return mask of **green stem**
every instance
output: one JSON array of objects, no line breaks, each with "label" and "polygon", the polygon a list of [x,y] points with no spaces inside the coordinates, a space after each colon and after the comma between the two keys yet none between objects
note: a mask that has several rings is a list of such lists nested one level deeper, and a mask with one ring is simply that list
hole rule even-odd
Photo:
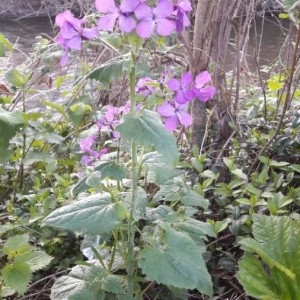
[{"label": "green stem", "polygon": [[[129,216],[128,221],[128,252],[127,265],[128,287],[128,296],[132,299],[134,299],[134,277],[135,269],[134,246],[135,225],[134,218],[134,214],[137,195],[138,183],[138,172],[137,149],[137,144],[132,141],[131,144],[132,171],[132,195],[131,199]],[[136,111],[135,86],[135,63],[136,59],[134,53],[131,51],[132,68],[130,72],[130,114],[135,117]]]}]

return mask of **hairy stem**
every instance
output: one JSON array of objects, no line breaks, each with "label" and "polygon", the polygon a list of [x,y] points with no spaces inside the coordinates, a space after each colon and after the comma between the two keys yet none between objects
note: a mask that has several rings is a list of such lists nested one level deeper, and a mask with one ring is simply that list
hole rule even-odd
[{"label": "hairy stem", "polygon": [[[135,230],[134,213],[137,195],[138,181],[138,173],[137,150],[137,144],[132,141],[131,144],[132,171],[132,195],[131,199],[129,216],[128,221],[128,252],[127,265],[128,287],[128,296],[132,299],[134,299],[134,274],[135,270],[134,247],[134,238]],[[130,114],[135,117],[136,111],[135,86],[135,62],[136,60],[135,55],[132,51],[131,55],[132,63],[132,68],[130,72]]]}]

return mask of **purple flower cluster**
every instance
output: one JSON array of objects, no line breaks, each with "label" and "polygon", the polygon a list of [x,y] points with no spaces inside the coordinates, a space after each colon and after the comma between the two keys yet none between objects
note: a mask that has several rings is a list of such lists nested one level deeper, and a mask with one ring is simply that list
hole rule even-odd
[{"label": "purple flower cluster", "polygon": [[81,160],[83,164],[88,165],[92,165],[102,156],[107,153],[108,153],[108,148],[104,148],[99,151],[95,150],[94,150],[96,143],[97,139],[96,136],[90,136],[88,137],[83,139],[79,141],[80,150],[85,153],[82,158]]},{"label": "purple flower cluster", "polygon": [[192,8],[189,0],[176,0],[172,1],[168,0],[159,0],[157,6],[153,8],[144,3],[146,1],[140,0],[122,0],[119,9],[115,4],[114,0],[96,0],[96,7],[100,13],[106,14],[98,20],[98,28],[102,30],[112,30],[118,21],[119,28],[122,32],[129,33],[135,29],[138,36],[142,38],[149,38],[155,30],[160,36],[167,36],[171,34],[175,31],[181,32],[183,28],[190,25],[188,15]]},{"label": "purple flower cluster", "polygon": [[56,25],[60,27],[60,32],[55,40],[64,50],[64,54],[61,60],[61,66],[65,66],[68,60],[68,52],[73,49],[74,50],[80,50],[82,43],[82,39],[88,40],[92,39],[98,35],[98,31],[96,27],[95,27],[89,29],[81,27],[87,21],[84,18],[80,20],[74,17],[72,13],[68,10],[64,12],[57,15],[55,21]]},{"label": "purple flower cluster", "polygon": [[103,14],[98,21],[98,27],[86,28],[81,27],[86,23],[86,18],[80,19],[75,18],[72,13],[68,10],[57,15],[55,22],[60,29],[59,33],[55,40],[65,50],[60,65],[65,66],[68,60],[68,54],[70,50],[80,50],[82,45],[82,40],[89,40],[98,36],[99,30],[113,30],[117,24],[121,32],[127,33],[131,32],[135,29],[138,36],[142,38],[149,38],[155,32],[161,36],[167,36],[171,34],[175,31],[180,32],[186,27],[190,25],[190,23],[188,15],[192,9],[190,0],[158,0],[157,6],[153,8],[145,4],[145,0],[121,0],[121,5],[117,7],[114,0],[96,0],[95,4],[98,11]]},{"label": "purple flower cluster", "polygon": [[176,129],[178,125],[189,126],[192,124],[192,119],[189,113],[186,112],[189,102],[195,99],[197,99],[202,102],[205,102],[211,99],[216,93],[216,89],[212,86],[207,85],[211,80],[211,76],[207,71],[203,71],[197,75],[194,82],[192,74],[189,72],[185,73],[181,76],[180,80],[172,78],[167,81],[167,86],[171,91],[175,93],[173,100],[168,100],[162,105],[157,107],[157,111],[161,116],[165,117],[165,125],[168,130],[172,131]]}]

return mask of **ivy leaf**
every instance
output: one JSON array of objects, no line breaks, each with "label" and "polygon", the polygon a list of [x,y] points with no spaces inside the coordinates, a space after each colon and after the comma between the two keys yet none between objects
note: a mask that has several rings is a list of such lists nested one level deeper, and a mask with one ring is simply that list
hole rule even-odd
[{"label": "ivy leaf", "polygon": [[23,294],[26,290],[28,285],[29,285],[31,278],[31,271],[29,265],[24,262],[15,262],[17,263],[7,265],[1,270],[2,274],[5,285],[6,285],[14,289],[14,290],[20,294]]},{"label": "ivy leaf", "polygon": [[159,117],[157,113],[148,110],[144,110],[140,115],[136,116],[126,115],[122,123],[117,126],[116,130],[120,132],[122,138],[136,142],[137,144],[145,147],[150,146],[154,146],[155,150],[161,154],[164,159],[168,162],[175,162],[178,157],[178,152],[175,137],[170,133],[166,130]]},{"label": "ivy leaf", "polygon": [[74,231],[83,232],[89,234],[100,234],[109,233],[122,222],[120,211],[120,204],[112,202],[110,194],[106,193],[101,194],[99,193],[90,196],[83,200],[79,200],[58,209],[49,214],[44,220],[42,224]]},{"label": "ivy leaf", "polygon": [[206,268],[204,260],[201,252],[193,240],[188,235],[181,232],[178,232],[171,228],[171,226],[167,224],[162,224],[165,234],[165,240],[161,247],[145,247],[140,253],[140,257],[138,263],[144,274],[152,280],[154,280],[159,283],[179,288],[192,289],[196,289],[200,292],[212,296],[213,292],[211,278]]}]

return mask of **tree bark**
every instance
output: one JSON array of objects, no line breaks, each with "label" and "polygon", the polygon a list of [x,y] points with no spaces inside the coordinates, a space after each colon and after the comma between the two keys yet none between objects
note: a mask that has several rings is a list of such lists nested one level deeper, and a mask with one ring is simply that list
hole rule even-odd
[{"label": "tree bark", "polygon": [[[202,0],[197,0],[193,39],[193,44],[191,68],[193,73],[197,74],[202,71],[207,70],[211,61],[214,66],[214,70],[213,74],[214,84],[218,90],[218,94],[213,104],[217,108],[213,118],[218,119],[219,112],[223,110],[226,105],[223,101],[217,99],[226,99],[220,96],[223,92],[224,88],[222,88],[225,79],[224,74],[224,62],[234,19],[237,15],[242,5],[242,0],[224,0],[220,1]],[[193,102],[191,110],[193,118],[192,133],[192,144],[201,147],[204,141],[204,137],[207,126],[206,104],[196,100]]]}]

